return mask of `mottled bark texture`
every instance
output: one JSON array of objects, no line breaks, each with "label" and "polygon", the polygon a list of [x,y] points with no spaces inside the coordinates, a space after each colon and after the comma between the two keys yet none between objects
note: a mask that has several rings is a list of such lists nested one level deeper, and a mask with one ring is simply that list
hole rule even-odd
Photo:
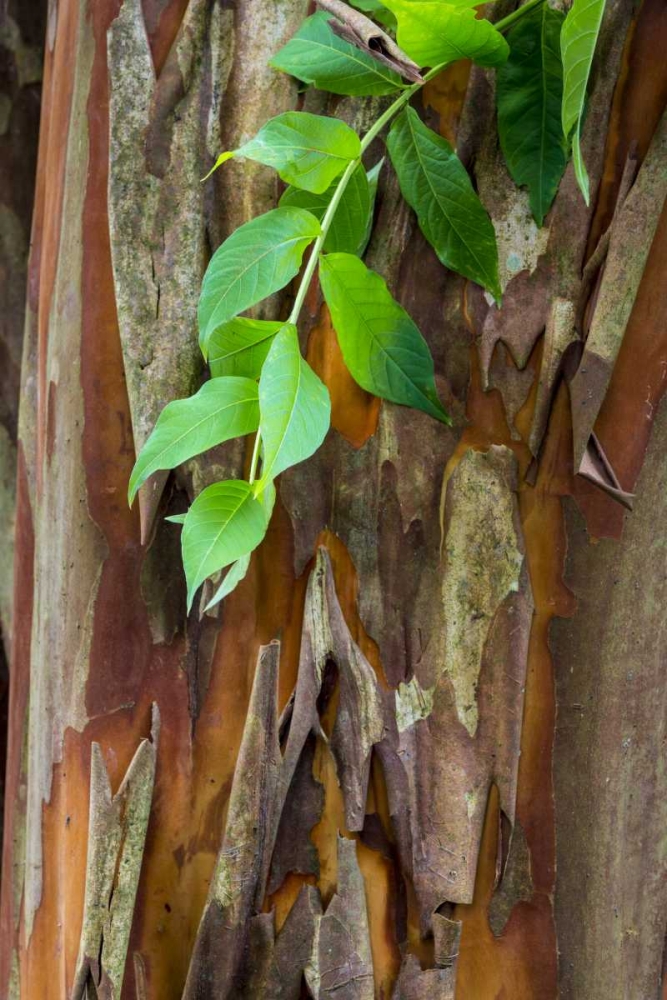
[{"label": "mottled bark texture", "polygon": [[[585,208],[569,167],[545,226],[538,231],[505,169],[495,137],[493,75],[459,64],[428,85],[418,110],[456,145],[497,225],[504,290],[503,309],[438,264],[384,167],[369,254],[428,338],[454,428],[371,398],[351,383],[316,286],[309,290],[301,333],[305,352],[332,392],[333,427],[317,457],[283,475],[272,525],[244,580],[214,616],[186,615],[177,529],[163,520],[209,481],[244,470],[246,442],[227,445],[144,487],[138,514],[124,502],[131,463],[162,406],[202,380],[194,320],[198,286],[210,253],[238,224],[274,206],[281,190],[272,171],[232,161],[205,186],[199,183],[219,148],[235,148],[273,114],[296,106],[336,114],[364,130],[382,105],[305,93],[265,63],[311,9],[305,0],[50,0],[46,27],[42,116],[30,260],[25,276],[40,24],[11,2],[0,36],[0,267],[1,271],[0,560],[6,574],[16,484],[14,616],[6,576],[0,590],[3,637],[12,658],[0,943],[0,996],[18,1000],[219,1000],[423,1000],[648,1000],[661,994],[666,913],[664,695],[667,514],[664,388],[667,384],[667,155],[665,139],[667,12],[663,0],[607,0],[583,140],[593,202]],[[261,306],[265,315],[279,315],[289,304],[290,291]],[[25,317],[17,433],[16,406],[24,301]]]}]

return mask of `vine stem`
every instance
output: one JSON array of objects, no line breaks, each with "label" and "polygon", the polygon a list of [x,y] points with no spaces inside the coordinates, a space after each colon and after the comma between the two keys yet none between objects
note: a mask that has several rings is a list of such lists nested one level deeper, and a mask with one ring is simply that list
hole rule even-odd
[{"label": "vine stem", "polygon": [[[450,60],[433,67],[425,76],[422,83],[416,83],[407,88],[403,92],[376,121],[361,141],[360,154],[355,160],[351,161],[341,176],[321,223],[321,233],[315,242],[301,281],[288,322],[296,325],[322,249],[335,214],[352,174],[360,164],[364,153],[383,128],[424,85],[439,74],[446,66],[452,64]],[[496,30],[502,32],[532,9],[542,4],[546,0],[528,0],[525,4],[495,24]]]},{"label": "vine stem", "polygon": [[[384,127],[424,85],[444,70],[446,66],[452,64],[451,59],[434,67],[426,73],[421,83],[416,83],[405,89],[377,120],[362,139],[359,156],[350,162],[340,178],[321,223],[321,232],[313,245],[311,253],[303,273],[292,309],[287,321],[296,325],[319,260],[330,226],[353,173],[362,162],[362,156]],[[545,2],[545,0],[529,0],[495,24],[496,31],[504,31],[531,10]],[[254,482],[259,452],[260,432],[257,431],[251,466],[250,483]]]},{"label": "vine stem", "polygon": [[258,463],[261,438],[260,430],[258,430],[255,437],[250,469],[249,480],[249,484],[251,485],[255,482]]}]

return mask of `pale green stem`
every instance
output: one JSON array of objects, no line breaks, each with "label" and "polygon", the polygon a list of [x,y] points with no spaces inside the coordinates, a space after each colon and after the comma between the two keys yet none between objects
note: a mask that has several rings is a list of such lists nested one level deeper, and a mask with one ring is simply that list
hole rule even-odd
[{"label": "pale green stem", "polygon": [[256,478],[257,466],[258,464],[261,436],[259,429],[256,434],[251,461],[250,473],[249,478],[249,483],[253,484]]},{"label": "pale green stem", "polygon": [[[333,219],[348,184],[354,172],[361,163],[363,154],[388,122],[394,117],[421,87],[439,74],[452,61],[446,61],[434,67],[426,73],[421,83],[416,83],[405,89],[376,121],[361,141],[360,154],[356,159],[350,162],[341,176],[321,223],[321,232],[314,244],[307,264],[305,268],[288,322],[296,325]],[[546,0],[528,0],[525,4],[495,24],[496,30],[502,32],[532,9]],[[250,474],[250,483],[254,482],[259,452],[260,434],[258,430],[255,441]]]}]

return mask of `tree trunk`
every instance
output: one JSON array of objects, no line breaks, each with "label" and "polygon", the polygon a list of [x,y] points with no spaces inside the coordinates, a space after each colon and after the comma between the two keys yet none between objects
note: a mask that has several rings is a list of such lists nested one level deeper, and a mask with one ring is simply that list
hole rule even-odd
[{"label": "tree trunk", "polygon": [[[333,429],[316,457],[282,475],[273,522],[245,580],[214,615],[187,614],[177,528],[163,521],[210,481],[242,473],[250,458],[244,443],[220,447],[145,491],[140,515],[126,506],[127,483],[135,454],[165,403],[194,389],[203,376],[196,341],[197,293],[210,252],[240,223],[276,205],[276,175],[263,166],[231,163],[204,186],[199,183],[219,149],[233,148],[278,111],[298,106],[337,114],[364,130],[370,104],[306,93],[266,64],[310,10],[308,0],[51,0],[14,38],[46,26],[41,123],[26,301],[17,446],[11,366],[0,410],[0,549],[6,573],[16,464],[14,587],[0,586],[0,613],[11,678],[0,938],[0,995],[10,998],[330,1000],[529,1000],[636,1000],[661,996],[667,903],[665,876],[665,604],[667,600],[667,413],[661,403],[667,368],[667,116],[667,11],[662,0],[607,0],[584,132],[593,201],[586,209],[569,166],[544,229],[537,229],[503,165],[496,138],[493,75],[458,63],[426,87],[422,112],[458,149],[497,228],[505,289],[502,310],[435,260],[385,165],[368,261],[382,273],[429,340],[453,428],[367,396],[348,376],[316,286],[309,293],[301,335],[309,361],[331,389]],[[0,129],[0,176],[12,175],[0,198],[0,271],[5,279],[0,356],[15,355],[21,331],[32,140],[29,118],[20,133]],[[0,42],[24,68],[6,15]],[[13,89],[36,83],[33,69]]]}]

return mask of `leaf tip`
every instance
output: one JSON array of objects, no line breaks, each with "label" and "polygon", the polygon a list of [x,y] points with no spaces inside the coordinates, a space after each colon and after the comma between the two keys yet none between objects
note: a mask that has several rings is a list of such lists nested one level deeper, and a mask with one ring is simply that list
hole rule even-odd
[{"label": "leaf tip", "polygon": [[223,164],[229,159],[235,156],[236,151],[225,151],[219,155],[213,166],[205,176],[201,178],[201,183],[203,183]]}]

